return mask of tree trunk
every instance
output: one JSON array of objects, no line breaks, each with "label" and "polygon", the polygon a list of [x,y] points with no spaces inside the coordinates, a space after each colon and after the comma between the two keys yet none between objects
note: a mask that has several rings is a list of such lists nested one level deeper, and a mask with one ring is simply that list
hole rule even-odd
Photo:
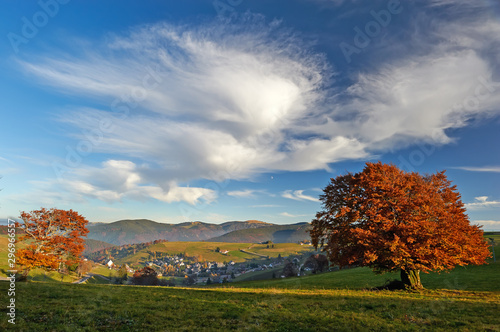
[{"label": "tree trunk", "polygon": [[418,270],[407,270],[401,269],[401,280],[407,289],[423,289],[423,287],[421,283],[420,275],[420,271]]}]

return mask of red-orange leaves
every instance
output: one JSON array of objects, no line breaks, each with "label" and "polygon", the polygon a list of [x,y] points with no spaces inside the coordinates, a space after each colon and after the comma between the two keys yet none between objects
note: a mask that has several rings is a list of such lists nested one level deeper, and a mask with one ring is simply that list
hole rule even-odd
[{"label": "red-orange leaves", "polygon": [[451,185],[444,172],[423,176],[417,173],[404,172],[393,165],[384,164],[380,163],[367,163],[363,171],[356,174],[348,174],[333,178],[320,197],[323,207],[312,222],[311,236],[314,245],[324,248],[332,262],[341,266],[353,264],[369,266],[378,271],[389,271],[401,269],[405,271],[419,270],[423,271],[451,269],[457,265],[476,264],[483,264],[490,254],[481,229],[477,226],[471,225],[456,187]]},{"label": "red-orange leaves", "polygon": [[76,212],[71,210],[47,209],[43,208],[26,213],[22,211],[21,216],[23,223],[16,223],[16,227],[22,228],[25,234],[17,240],[23,240],[28,239],[30,244],[26,247],[17,251],[16,255],[18,264],[27,269],[35,267],[41,267],[47,269],[55,269],[60,267],[61,263],[69,265],[79,261],[81,252],[84,250],[84,240],[82,239],[88,232],[86,226],[88,221]]}]

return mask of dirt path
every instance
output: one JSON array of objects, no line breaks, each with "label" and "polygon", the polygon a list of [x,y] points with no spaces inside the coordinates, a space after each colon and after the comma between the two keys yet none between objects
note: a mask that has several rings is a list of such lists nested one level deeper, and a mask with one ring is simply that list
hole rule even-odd
[{"label": "dirt path", "polygon": [[75,284],[79,284],[83,283],[88,280],[88,279],[92,277],[91,275],[87,275],[82,278],[71,283]]},{"label": "dirt path", "polygon": [[96,276],[104,279],[110,281],[110,279],[101,275],[97,274],[89,273],[86,276],[81,279],[77,280],[72,283],[76,284],[80,284],[83,283],[89,279],[90,278],[94,276]]}]

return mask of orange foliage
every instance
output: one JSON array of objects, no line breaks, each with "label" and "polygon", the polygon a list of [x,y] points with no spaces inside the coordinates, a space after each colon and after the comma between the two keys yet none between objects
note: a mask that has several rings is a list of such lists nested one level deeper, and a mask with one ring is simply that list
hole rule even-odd
[{"label": "orange foliage", "polygon": [[41,267],[47,269],[57,269],[63,263],[68,265],[73,264],[79,261],[80,255],[84,249],[84,240],[80,237],[84,237],[88,232],[86,226],[88,222],[86,219],[73,210],[66,211],[53,208],[49,209],[42,208],[28,213],[22,211],[21,216],[23,223],[16,223],[16,227],[20,228],[24,233],[17,241],[29,240],[26,247],[17,251],[16,255],[18,264],[29,270],[35,267]]},{"label": "orange foliage", "polygon": [[333,178],[320,197],[323,207],[312,222],[311,238],[316,247],[323,247],[332,262],[340,266],[357,265],[372,267],[376,272],[401,270],[406,271],[438,271],[450,269],[458,265],[483,264],[490,255],[487,244],[483,238],[483,232],[479,226],[471,225],[459,193],[447,178],[444,171],[424,176],[417,173],[404,172],[393,165],[378,163],[367,163],[362,173],[344,175]]}]

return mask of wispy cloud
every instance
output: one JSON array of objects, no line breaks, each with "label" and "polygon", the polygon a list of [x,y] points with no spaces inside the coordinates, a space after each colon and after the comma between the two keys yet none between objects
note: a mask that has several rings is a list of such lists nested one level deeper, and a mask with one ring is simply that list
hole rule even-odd
[{"label": "wispy cloud", "polygon": [[252,208],[271,208],[284,207],[281,205],[265,204],[261,204],[263,205],[255,205],[249,206]]},{"label": "wispy cloud", "polygon": [[[431,27],[416,14],[407,44],[392,46],[399,49],[388,62],[374,63],[353,77],[354,82],[348,87],[338,85],[331,79],[335,73],[325,56],[315,52],[294,34],[281,28],[278,22],[267,23],[262,18],[250,14],[240,21],[183,26],[161,23],[135,28],[127,35],[110,37],[73,57],[52,52],[49,56],[31,57],[19,64],[42,84],[54,87],[62,93],[71,93],[103,102],[102,109],[79,109],[65,113],[63,120],[76,128],[75,132],[88,133],[96,128],[96,119],[110,119],[114,129],[105,134],[93,151],[118,160],[141,160],[143,164],[137,164],[124,188],[103,179],[94,185],[85,175],[89,168],[74,173],[73,189],[100,199],[119,199],[125,195],[142,199],[147,196],[169,202],[184,200],[194,204],[202,199],[213,200],[216,194],[206,189],[184,187],[184,183],[199,179],[249,179],[262,172],[329,169],[331,164],[339,161],[366,158],[376,153],[419,141],[427,141],[433,144],[445,144],[454,140],[446,134],[448,129],[466,126],[468,118],[492,116],[500,111],[500,86],[491,73],[500,65],[500,23],[479,11],[472,20],[461,16],[454,19],[437,18]],[[319,201],[299,191],[285,191],[283,197],[300,201]],[[104,178],[115,169],[104,166],[94,171]],[[435,0],[434,5],[460,6],[458,1]],[[233,192],[233,196],[248,197],[250,192]],[[425,53],[402,50],[425,49]],[[78,139],[86,139],[84,133]]]},{"label": "wispy cloud", "polygon": [[[405,33],[406,40],[400,40],[384,47],[385,52],[397,55],[389,62],[381,61],[358,73],[356,80],[343,94],[345,98],[324,116],[323,120],[317,127],[305,126],[303,131],[321,133],[334,132],[342,136],[351,135],[364,145],[368,151],[378,150],[383,151],[396,147],[423,141],[436,145],[449,143],[454,140],[446,134],[448,129],[466,126],[469,118],[486,118],[500,113],[500,82],[494,74],[495,70],[500,64],[500,22],[488,15],[486,10],[477,10],[477,7],[487,8],[486,2],[434,1],[434,4],[447,4],[451,9],[466,8],[469,14],[461,16],[443,15],[440,19],[434,15],[431,25],[425,12],[415,15],[410,28]],[[405,53],[401,47],[423,50],[426,52]],[[461,5],[461,3],[474,3],[474,5]]]},{"label": "wispy cloud", "polygon": [[303,214],[299,215],[291,214],[287,212],[283,212],[279,214],[282,216],[287,217],[293,218],[302,217],[308,216]]},{"label": "wispy cloud", "polygon": [[481,1],[473,2],[466,2],[459,0],[428,0],[429,5],[432,6],[448,6],[452,8],[452,9],[473,10],[484,9],[488,8],[488,5]]},{"label": "wispy cloud", "polygon": [[500,166],[490,166],[474,167],[470,167],[465,166],[461,167],[452,167],[450,168],[468,171],[477,172],[489,172],[500,173]]},{"label": "wispy cloud", "polygon": [[151,182],[148,176],[149,172],[132,162],[120,160],[108,160],[99,167],[84,167],[74,170],[68,174],[65,181],[49,180],[33,182],[34,190],[29,193],[10,197],[16,201],[23,201],[45,205],[64,204],[72,202],[83,202],[90,199],[95,199],[109,203],[123,201],[131,199],[141,201],[152,199],[168,203],[177,202],[185,202],[192,205],[202,202],[209,204],[217,199],[217,192],[211,189],[195,187],[178,186],[175,182],[164,182],[159,185]]},{"label": "wispy cloud", "polygon": [[500,207],[500,201],[495,201],[487,200],[490,198],[487,196],[478,196],[480,197],[475,197],[475,202],[465,204],[465,207],[469,210],[474,210],[490,208],[495,208]]},{"label": "wispy cloud", "polygon": [[500,230],[500,221],[496,220],[476,220],[472,221],[473,224],[482,225],[485,230]]},{"label": "wispy cloud", "polygon": [[282,197],[294,200],[301,201],[308,201],[319,202],[319,199],[314,197],[303,194],[304,190],[297,190],[293,191],[291,190],[287,190],[282,193]]},{"label": "wispy cloud", "polygon": [[243,198],[248,198],[255,197],[257,193],[262,193],[266,191],[262,190],[258,190],[246,189],[244,190],[230,191],[226,193],[230,196],[238,197]]},{"label": "wispy cloud", "polygon": [[[331,72],[323,56],[311,52],[293,35],[276,28],[277,24],[268,25],[253,17],[242,24],[208,24],[202,27],[158,24],[136,29],[128,36],[116,37],[113,41],[82,52],[88,56],[71,58],[54,55],[46,58],[21,62],[25,70],[37,76],[42,83],[54,86],[59,90],[110,101],[112,112],[95,109],[79,109],[64,116],[63,120],[87,133],[95,128],[97,119],[109,118],[114,127],[93,150],[98,153],[120,153],[124,159],[139,158],[161,166],[161,178],[179,182],[222,174],[232,179],[246,179],[264,170],[309,170],[328,167],[329,162],[365,156],[362,145],[355,139],[336,135],[305,139],[298,137],[293,124],[298,123],[322,102],[325,96],[322,88],[329,80]],[[155,80],[157,86],[146,90],[143,83]]]}]

